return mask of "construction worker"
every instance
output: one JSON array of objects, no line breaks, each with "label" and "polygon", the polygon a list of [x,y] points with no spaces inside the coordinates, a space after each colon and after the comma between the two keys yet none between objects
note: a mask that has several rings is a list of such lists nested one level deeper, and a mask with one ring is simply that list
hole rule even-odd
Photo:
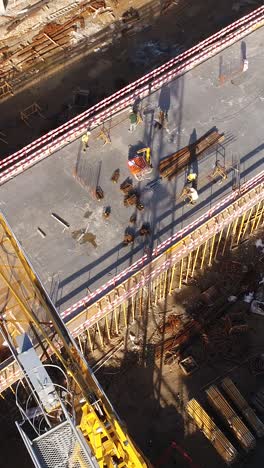
[{"label": "construction worker", "polygon": [[215,164],[215,167],[212,173],[209,177],[213,179],[217,177],[218,176],[222,177],[221,178],[219,182],[219,185],[222,184],[223,180],[226,180],[227,178],[228,177],[226,168],[220,164],[219,160],[217,160]]},{"label": "construction worker", "polygon": [[85,152],[88,147],[89,138],[91,133],[92,132],[88,131],[82,136],[82,151]]},{"label": "construction worker", "polygon": [[139,154],[143,153],[143,155],[145,159],[145,160],[150,167],[152,167],[151,160],[151,151],[150,147],[147,147],[143,148],[137,151],[137,154]]},{"label": "construction worker", "polygon": [[188,196],[189,200],[189,204],[194,205],[198,199],[198,194],[197,190],[193,187],[190,187],[189,190]]},{"label": "construction worker", "polygon": [[198,193],[196,189],[188,182],[187,183],[184,187],[180,196],[180,198],[184,200],[185,201],[186,199],[189,200],[189,204],[190,204],[194,205],[196,202],[198,198]]},{"label": "construction worker", "polygon": [[138,118],[137,114],[133,109],[132,107],[130,110],[129,121],[130,119],[130,125],[129,132],[133,132],[136,128],[138,122]]},{"label": "construction worker", "polygon": [[164,127],[166,126],[167,120],[167,113],[161,110],[159,110],[157,115],[155,119],[154,117],[154,128],[158,128],[159,130]]}]

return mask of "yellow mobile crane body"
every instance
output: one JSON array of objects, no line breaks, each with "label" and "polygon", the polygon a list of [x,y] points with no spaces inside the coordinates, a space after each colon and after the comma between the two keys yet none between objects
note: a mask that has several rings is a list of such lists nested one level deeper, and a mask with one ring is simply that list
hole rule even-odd
[{"label": "yellow mobile crane body", "polygon": [[[13,355],[19,363],[19,359],[16,355],[17,339],[22,330],[27,333],[32,329],[38,337],[34,344],[35,350],[39,349],[38,354],[42,354],[41,347],[45,342],[46,356],[55,354],[67,373],[74,380],[79,392],[78,405],[81,398],[86,403],[82,406],[80,419],[76,425],[77,430],[82,433],[81,446],[84,440],[88,447],[95,466],[102,468],[147,468],[151,465],[145,460],[128,435],[107,397],[92,373],[86,360],[79,350],[75,341],[68,331],[21,248],[2,214],[0,214],[0,288],[5,288],[8,299],[5,303],[0,318],[1,332],[13,351]],[[78,457],[78,450],[74,456],[77,464],[71,466],[81,467],[92,466],[90,463],[86,464],[82,456]],[[36,452],[33,461],[37,467],[49,466],[38,461]],[[47,436],[47,432],[40,437]],[[52,450],[52,446],[46,449]],[[11,319],[11,308],[13,314]]]}]

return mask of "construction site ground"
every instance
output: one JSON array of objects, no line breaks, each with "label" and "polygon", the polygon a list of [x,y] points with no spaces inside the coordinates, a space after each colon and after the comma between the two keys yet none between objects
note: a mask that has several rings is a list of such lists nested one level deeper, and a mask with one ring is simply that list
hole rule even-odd
[{"label": "construction site ground", "polygon": [[[199,216],[232,190],[233,185],[239,183],[237,176],[239,170],[241,184],[263,169],[263,133],[262,129],[263,105],[262,48],[264,32],[262,28],[186,74],[143,100],[140,107],[144,118],[133,134],[128,132],[129,124],[128,111],[107,122],[106,127],[110,134],[111,144],[103,145],[102,139],[97,139],[100,129],[95,129],[92,133],[87,151],[82,153],[79,139],[2,186],[0,206],[46,287],[61,311],[113,277],[148,251]],[[226,136],[223,145],[198,161],[198,186],[199,200],[195,206],[189,206],[179,198],[187,174],[183,173],[170,181],[158,181],[154,188],[148,190],[147,183],[158,178],[158,162],[216,126]],[[133,246],[123,247],[124,232],[136,207],[125,208],[119,184],[130,176],[127,163],[129,156],[142,146],[151,146],[153,169],[152,178],[138,184],[133,180],[134,186],[138,186],[145,209],[137,212],[137,221],[134,227],[136,238]],[[154,130],[153,123],[154,113],[159,104],[168,107],[168,129]],[[208,176],[213,170],[217,158],[227,167],[228,178],[220,185],[209,180]],[[74,177],[77,158],[86,159],[88,190],[84,189]],[[144,221],[150,224],[152,235],[144,241],[137,233]],[[93,199],[90,191],[96,184],[101,186],[104,192],[104,199],[99,202]],[[241,51],[247,55],[250,68],[245,72],[241,72]],[[117,168],[121,169],[119,183],[114,185],[110,178]],[[69,224],[68,230],[52,217],[52,213],[59,215]],[[219,76],[219,62],[226,75],[226,81],[220,85]],[[112,207],[110,217],[106,220],[102,214],[106,206]],[[47,234],[44,239],[37,229],[41,229]],[[85,238],[81,237],[82,229],[86,230]]]},{"label": "construction site ground", "polygon": [[[160,14],[160,1],[134,0],[129,2],[129,8],[133,7],[139,12],[140,18],[127,33],[120,33],[122,15],[127,9],[127,1],[120,1],[114,9],[115,21],[108,12],[91,20],[91,16],[85,19],[85,29],[79,29],[79,19],[76,35],[74,48],[64,51],[57,47],[58,53],[43,61],[34,62],[26,72],[19,72],[20,66],[13,66],[15,77],[14,81],[18,83],[14,88],[14,95],[7,95],[7,100],[1,99],[0,131],[4,133],[4,138],[0,140],[0,153],[3,158],[29,143],[105,97],[183,51],[261,5],[261,0],[222,1],[206,0],[195,2],[184,0],[172,2],[170,8]],[[41,107],[45,119],[33,115],[29,127],[20,119],[20,112],[35,102]],[[16,43],[30,43],[31,28],[28,37],[23,23],[9,33]],[[43,29],[46,20],[49,27],[47,14],[55,9],[55,2],[50,2],[49,10],[44,4],[43,10],[45,14],[39,23],[35,17],[30,20],[35,33]],[[77,106],[73,105],[75,91],[79,88],[89,91],[88,102],[81,101]],[[2,39],[6,36],[6,28],[13,19],[7,18],[0,28]],[[69,11],[65,17],[61,16],[54,23],[66,22],[69,18]],[[63,1],[56,1],[58,8],[63,8]],[[2,46],[9,45],[10,40],[6,39]],[[21,1],[16,9],[23,6]],[[13,83],[6,77],[7,82]]]},{"label": "construction site ground", "polygon": [[[264,386],[264,374],[253,375],[251,363],[253,358],[263,353],[264,316],[253,314],[250,310],[250,304],[245,301],[250,291],[256,293],[259,289],[264,298],[263,284],[259,284],[264,275],[263,248],[256,247],[256,241],[263,238],[263,228],[239,247],[221,257],[205,272],[198,271],[188,283],[183,285],[181,290],[177,289],[179,278],[175,278],[173,294],[150,309],[145,311],[141,319],[131,324],[124,337],[123,344],[101,368],[96,375],[122,418],[126,421],[130,433],[156,467],[193,466],[204,468],[211,466],[218,468],[226,466],[211,444],[188,417],[185,410],[186,403],[192,398],[196,398],[239,451],[241,456],[237,466],[260,468],[263,462],[263,443],[261,439],[257,440],[256,448],[248,456],[240,450],[236,441],[207,402],[205,390],[212,384],[220,385],[221,380],[228,375],[232,379],[252,407],[252,396]],[[157,344],[170,336],[180,336],[185,321],[191,318],[200,320],[208,313],[208,324],[197,337],[190,342],[181,353],[176,354],[164,365],[165,351],[155,360],[153,350]],[[231,313],[241,312],[249,327],[247,333],[236,335],[228,335],[225,326],[225,317]],[[193,355],[198,365],[196,372],[189,376],[183,374],[178,364],[179,359]],[[173,450],[170,459],[165,463],[165,451],[174,440],[193,459],[193,465],[189,464],[177,451]],[[212,298],[208,292],[209,304],[201,306],[202,293],[212,287],[217,287],[219,293]],[[174,330],[166,325],[171,314],[175,314],[178,324]],[[231,272],[231,262],[239,266],[240,273]],[[93,359],[97,360],[100,356],[99,345]],[[115,350],[115,343],[111,342],[109,349]],[[208,337],[207,345],[203,338]],[[235,302],[230,303],[232,295]],[[263,421],[263,415],[258,414]],[[225,267],[226,274],[222,275]],[[89,355],[90,362],[93,358]]]}]

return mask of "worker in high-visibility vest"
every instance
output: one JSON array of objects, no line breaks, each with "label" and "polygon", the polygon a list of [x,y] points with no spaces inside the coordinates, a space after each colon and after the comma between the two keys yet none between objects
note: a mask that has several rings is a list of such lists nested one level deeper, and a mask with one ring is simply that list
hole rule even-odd
[{"label": "worker in high-visibility vest", "polygon": [[88,131],[83,135],[82,136],[82,140],[81,138],[82,144],[82,149],[84,153],[88,147],[89,138],[91,133],[92,132]]},{"label": "worker in high-visibility vest", "polygon": [[144,155],[145,160],[150,167],[152,167],[151,158],[151,151],[150,147],[145,147],[147,148],[143,148],[137,151],[137,154],[139,154],[143,153]]}]

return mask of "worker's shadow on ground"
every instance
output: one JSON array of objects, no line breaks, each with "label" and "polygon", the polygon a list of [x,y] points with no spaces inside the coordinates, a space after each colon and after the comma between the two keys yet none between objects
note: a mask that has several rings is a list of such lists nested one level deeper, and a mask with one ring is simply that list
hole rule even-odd
[{"label": "worker's shadow on ground", "polygon": [[169,468],[170,464],[156,464],[157,460],[162,459],[164,453],[174,438],[178,439],[178,434],[184,434],[184,426],[183,419],[180,413],[177,409],[177,405],[180,404],[179,389],[172,389],[163,377],[162,383],[170,396],[170,401],[176,401],[176,406],[172,405],[164,399],[161,401],[156,398],[155,379],[156,365],[153,346],[149,345],[144,357],[142,360],[142,349],[139,350],[139,346],[130,341],[125,352],[121,366],[115,367],[104,365],[97,374],[97,378],[107,394],[121,419],[125,421],[128,432],[139,446],[142,451],[145,455],[156,466],[163,466]]}]

